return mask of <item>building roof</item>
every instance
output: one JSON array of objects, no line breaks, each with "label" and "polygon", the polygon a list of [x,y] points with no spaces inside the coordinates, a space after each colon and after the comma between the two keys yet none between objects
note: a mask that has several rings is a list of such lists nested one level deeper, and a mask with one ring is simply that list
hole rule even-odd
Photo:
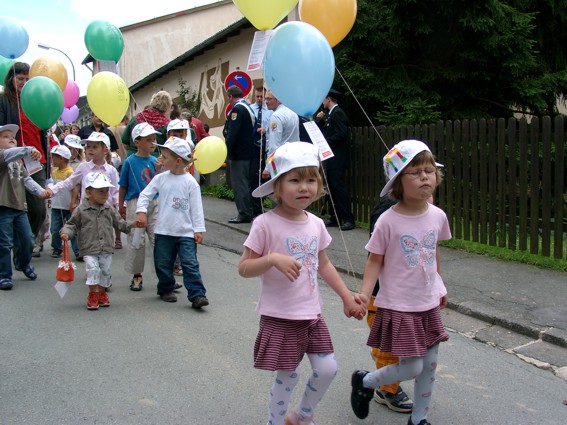
[{"label": "building roof", "polygon": [[252,26],[245,17],[234,23],[205,40],[183,54],[151,73],[141,80],[129,87],[130,93],[140,89],[177,68],[182,66],[196,57],[215,47],[215,45],[226,42],[228,38],[238,35],[244,29],[252,28]]}]

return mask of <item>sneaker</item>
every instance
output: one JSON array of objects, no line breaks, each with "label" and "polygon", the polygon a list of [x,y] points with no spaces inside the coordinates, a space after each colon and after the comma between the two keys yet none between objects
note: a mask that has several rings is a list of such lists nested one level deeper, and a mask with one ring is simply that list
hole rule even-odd
[{"label": "sneaker", "polygon": [[106,307],[110,306],[110,301],[108,296],[106,292],[100,292],[99,294],[98,305],[101,307]]},{"label": "sneaker", "polygon": [[293,410],[285,416],[285,425],[314,425],[313,419],[313,415],[309,416],[310,417],[303,418],[294,410]]},{"label": "sneaker", "polygon": [[160,299],[166,302],[176,302],[177,300],[177,299],[176,295],[172,292],[168,292],[160,295]]},{"label": "sneaker", "polygon": [[83,256],[78,255],[80,254],[75,254],[76,260],[76,261],[80,262],[84,262]]},{"label": "sneaker", "polygon": [[22,271],[27,278],[31,280],[36,280],[38,277],[33,266],[30,265],[32,264],[28,264]]},{"label": "sneaker", "polygon": [[408,420],[408,424],[406,425],[432,425],[425,419],[421,420],[418,424],[413,424],[411,417]]},{"label": "sneaker", "polygon": [[183,271],[181,267],[175,267],[173,271],[173,274],[176,276],[181,276],[183,275]]},{"label": "sneaker", "polygon": [[10,290],[13,288],[13,284],[11,279],[7,278],[2,278],[4,279],[0,279],[0,290]]},{"label": "sneaker", "polygon": [[399,385],[397,392],[395,394],[384,392],[378,389],[376,389],[374,396],[374,400],[378,403],[387,406],[390,410],[401,413],[411,413],[413,406],[413,402],[402,389]]},{"label": "sneaker", "polygon": [[209,303],[208,299],[204,296],[202,297],[196,297],[192,302],[192,308],[199,309],[205,306],[207,306],[210,304]]},{"label": "sneaker", "polygon": [[174,291],[178,290],[184,287],[183,286],[183,285],[177,282],[176,282],[174,286]]},{"label": "sneaker", "polygon": [[352,390],[351,393],[351,406],[355,414],[358,418],[363,419],[367,417],[369,413],[369,404],[371,399],[373,398],[374,390],[364,387],[363,382],[363,378],[370,372],[361,370],[357,370],[352,374],[351,381]]},{"label": "sneaker", "polygon": [[99,307],[99,293],[97,292],[90,292],[88,293],[87,304],[87,309],[90,310],[97,310]]},{"label": "sneaker", "polygon": [[53,249],[55,250],[52,250],[51,257],[54,258],[60,258],[62,254],[62,251],[57,249]]},{"label": "sneaker", "polygon": [[135,291],[141,291],[143,282],[142,277],[141,275],[134,275],[132,279],[131,278],[130,290]]},{"label": "sneaker", "polygon": [[32,257],[39,258],[41,254],[40,253],[42,250],[43,246],[39,245],[35,244],[37,245],[34,245],[32,253]]}]

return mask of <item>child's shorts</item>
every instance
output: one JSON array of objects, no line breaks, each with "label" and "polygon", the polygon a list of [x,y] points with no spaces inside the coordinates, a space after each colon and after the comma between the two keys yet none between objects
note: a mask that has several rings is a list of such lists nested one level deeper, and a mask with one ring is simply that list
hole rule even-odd
[{"label": "child's shorts", "polygon": [[86,285],[99,285],[105,287],[109,287],[111,278],[111,272],[110,272],[112,261],[112,254],[99,254],[95,255],[85,255],[84,260],[86,267]]}]

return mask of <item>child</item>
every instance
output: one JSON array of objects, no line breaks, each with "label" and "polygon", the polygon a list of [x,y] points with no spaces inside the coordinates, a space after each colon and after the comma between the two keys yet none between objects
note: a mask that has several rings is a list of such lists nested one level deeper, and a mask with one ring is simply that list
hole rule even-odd
[{"label": "child", "polygon": [[422,142],[415,140],[405,140],[394,146],[384,158],[384,167],[388,180],[380,195],[388,194],[399,202],[382,214],[377,221],[375,229],[366,247],[370,254],[365,268],[361,290],[361,296],[368,299],[376,282],[380,277],[380,288],[374,305],[378,307],[367,344],[400,358],[399,364],[389,365],[372,372],[357,370],[352,375],[351,407],[358,418],[366,418],[375,388],[398,381],[414,379],[414,408],[407,425],[428,425],[427,416],[435,375],[439,343],[448,339],[439,311],[447,305],[447,291],[440,275],[438,241],[450,239],[451,235],[447,218],[443,211],[427,202],[442,179],[442,175],[429,148]]},{"label": "child", "polygon": [[10,290],[13,286],[12,280],[11,249],[17,247],[14,257],[15,269],[23,271],[26,277],[32,280],[37,279],[37,274],[31,264],[32,252],[34,244],[34,237],[29,223],[27,214],[25,190],[43,198],[47,195],[43,188],[30,177],[21,159],[27,156],[36,161],[40,160],[42,154],[34,147],[17,147],[15,136],[19,129],[17,125],[9,124],[0,127],[0,290]]},{"label": "child", "polygon": [[[254,221],[239,264],[239,274],[244,277],[262,276],[262,288],[257,310],[261,314],[260,327],[254,349],[254,367],[277,372],[270,394],[268,423],[272,425],[304,425],[312,424],[314,408],[326,392],[337,372],[337,366],[330,334],[321,313],[322,303],[317,280],[317,271],[342,300],[344,313],[348,317],[356,316],[360,319],[365,315],[365,308],[360,297],[352,295],[329,260],[325,250],[332,240],[321,220],[304,210],[323,194],[323,185],[319,170],[318,147],[301,141],[283,144],[267,160],[272,179],[251,192],[254,197],[267,196],[273,192],[278,204],[276,208],[257,217]],[[292,390],[299,380],[299,365],[306,352],[312,367],[313,371],[299,405],[285,417]]]},{"label": "child", "polygon": [[75,170],[81,163],[85,162],[85,157],[84,148],[81,144],[81,139],[77,136],[72,134],[65,137],[64,141],[64,145],[70,150],[71,154],[69,165]]},{"label": "child", "polygon": [[[61,257],[62,251],[62,245],[59,233],[64,224],[71,216],[71,210],[72,192],[62,191],[53,197],[51,201],[51,224],[50,229],[51,235],[52,257],[57,258]],[[51,175],[54,183],[64,180],[73,173],[73,168],[68,164],[72,154],[69,149],[63,145],[52,147],[51,151],[52,167],[53,167]],[[72,238],[71,245],[76,257],[80,256],[77,244],[76,238]]]},{"label": "child", "polygon": [[65,242],[78,233],[78,238],[80,253],[84,260],[86,267],[86,283],[89,288],[87,303],[87,309],[96,310],[100,307],[107,307],[111,304],[105,289],[109,287],[111,275],[110,271],[114,246],[113,228],[116,224],[122,232],[127,233],[134,224],[125,222],[113,207],[107,204],[109,196],[109,189],[113,186],[107,176],[100,172],[91,172],[86,175],[83,184],[86,195],[79,206],[73,213],[70,220],[61,228],[61,239]]},{"label": "child", "polygon": [[176,283],[173,273],[173,268],[176,255],[179,254],[183,271],[183,283],[188,292],[188,298],[193,308],[199,309],[209,304],[199,269],[195,245],[202,243],[205,227],[200,188],[194,178],[188,174],[187,169],[191,163],[191,150],[187,142],[179,138],[173,137],[168,139],[164,145],[157,145],[162,148],[160,159],[166,171],[155,176],[139,196],[136,213],[141,226],[146,227],[149,202],[158,194],[158,216],[155,228],[154,261],[156,272],[158,278],[157,293],[163,301],[170,302],[178,301],[174,291]]},{"label": "child", "polygon": [[[119,212],[124,219],[135,220],[137,204],[140,193],[156,175],[156,158],[150,154],[156,149],[156,134],[160,134],[149,123],[139,123],[132,129],[132,139],[137,149],[136,154],[128,156],[123,164],[119,184]],[[131,291],[141,291],[143,283],[142,274],[145,263],[145,237],[142,233],[139,246],[133,247],[134,229],[128,234],[128,246],[124,268],[129,273],[133,274],[130,285]],[[158,213],[158,200],[154,197],[147,206],[147,223],[146,230],[152,250],[154,245],[154,231]]]}]

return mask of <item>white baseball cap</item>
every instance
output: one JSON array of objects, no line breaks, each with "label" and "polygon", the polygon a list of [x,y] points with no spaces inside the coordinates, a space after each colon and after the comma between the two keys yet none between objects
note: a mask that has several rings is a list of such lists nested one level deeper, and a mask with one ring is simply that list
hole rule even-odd
[{"label": "white baseball cap", "polygon": [[107,188],[115,187],[110,181],[106,175],[100,172],[89,172],[84,180],[85,189],[90,187],[95,188],[102,188],[109,187]]},{"label": "white baseball cap", "polygon": [[71,153],[69,149],[66,146],[62,145],[58,145],[53,147],[50,151],[51,154],[55,154],[60,156],[68,160],[71,158]]},{"label": "white baseball cap", "polygon": [[67,135],[64,140],[64,144],[65,144],[73,148],[80,149],[84,149],[84,147],[81,143],[81,139],[79,136],[75,135]]},{"label": "white baseball cap", "polygon": [[138,124],[132,129],[131,136],[133,141],[139,137],[144,137],[148,136],[152,134],[159,134],[159,133],[153,126],[146,122],[143,122]]},{"label": "white baseball cap", "polygon": [[100,132],[93,132],[87,137],[89,138],[81,140],[82,145],[86,145],[88,141],[101,142],[105,144],[108,149],[110,149],[110,141],[109,137],[105,134]]},{"label": "white baseball cap", "polygon": [[8,131],[12,131],[14,135],[19,131],[19,126],[14,124],[7,124],[0,127],[0,132],[10,130]]},{"label": "white baseball cap", "polygon": [[273,193],[275,180],[283,174],[295,168],[311,166],[319,167],[320,163],[319,158],[319,151],[316,145],[305,142],[297,142],[288,142],[280,146],[271,154],[266,158],[266,167],[269,171],[271,179],[257,188],[252,192],[252,196],[257,197],[262,197]]},{"label": "white baseball cap", "polygon": [[187,160],[191,160],[191,148],[186,140],[175,137],[171,137],[162,145],[158,144],[157,146],[169,149],[170,150],[181,157]]},{"label": "white baseball cap", "polygon": [[189,128],[189,124],[187,120],[178,119],[174,119],[168,123],[167,129],[167,133],[168,132],[172,130],[188,130]]},{"label": "white baseball cap", "polygon": [[[385,174],[388,181],[381,191],[380,196],[381,197],[387,194],[391,189],[397,176],[400,175],[401,171],[413,160],[415,156],[422,152],[426,151],[431,153],[431,151],[425,143],[417,140],[403,140],[392,147],[383,159],[383,165]],[[436,163],[436,166],[441,167],[444,165]]]}]

